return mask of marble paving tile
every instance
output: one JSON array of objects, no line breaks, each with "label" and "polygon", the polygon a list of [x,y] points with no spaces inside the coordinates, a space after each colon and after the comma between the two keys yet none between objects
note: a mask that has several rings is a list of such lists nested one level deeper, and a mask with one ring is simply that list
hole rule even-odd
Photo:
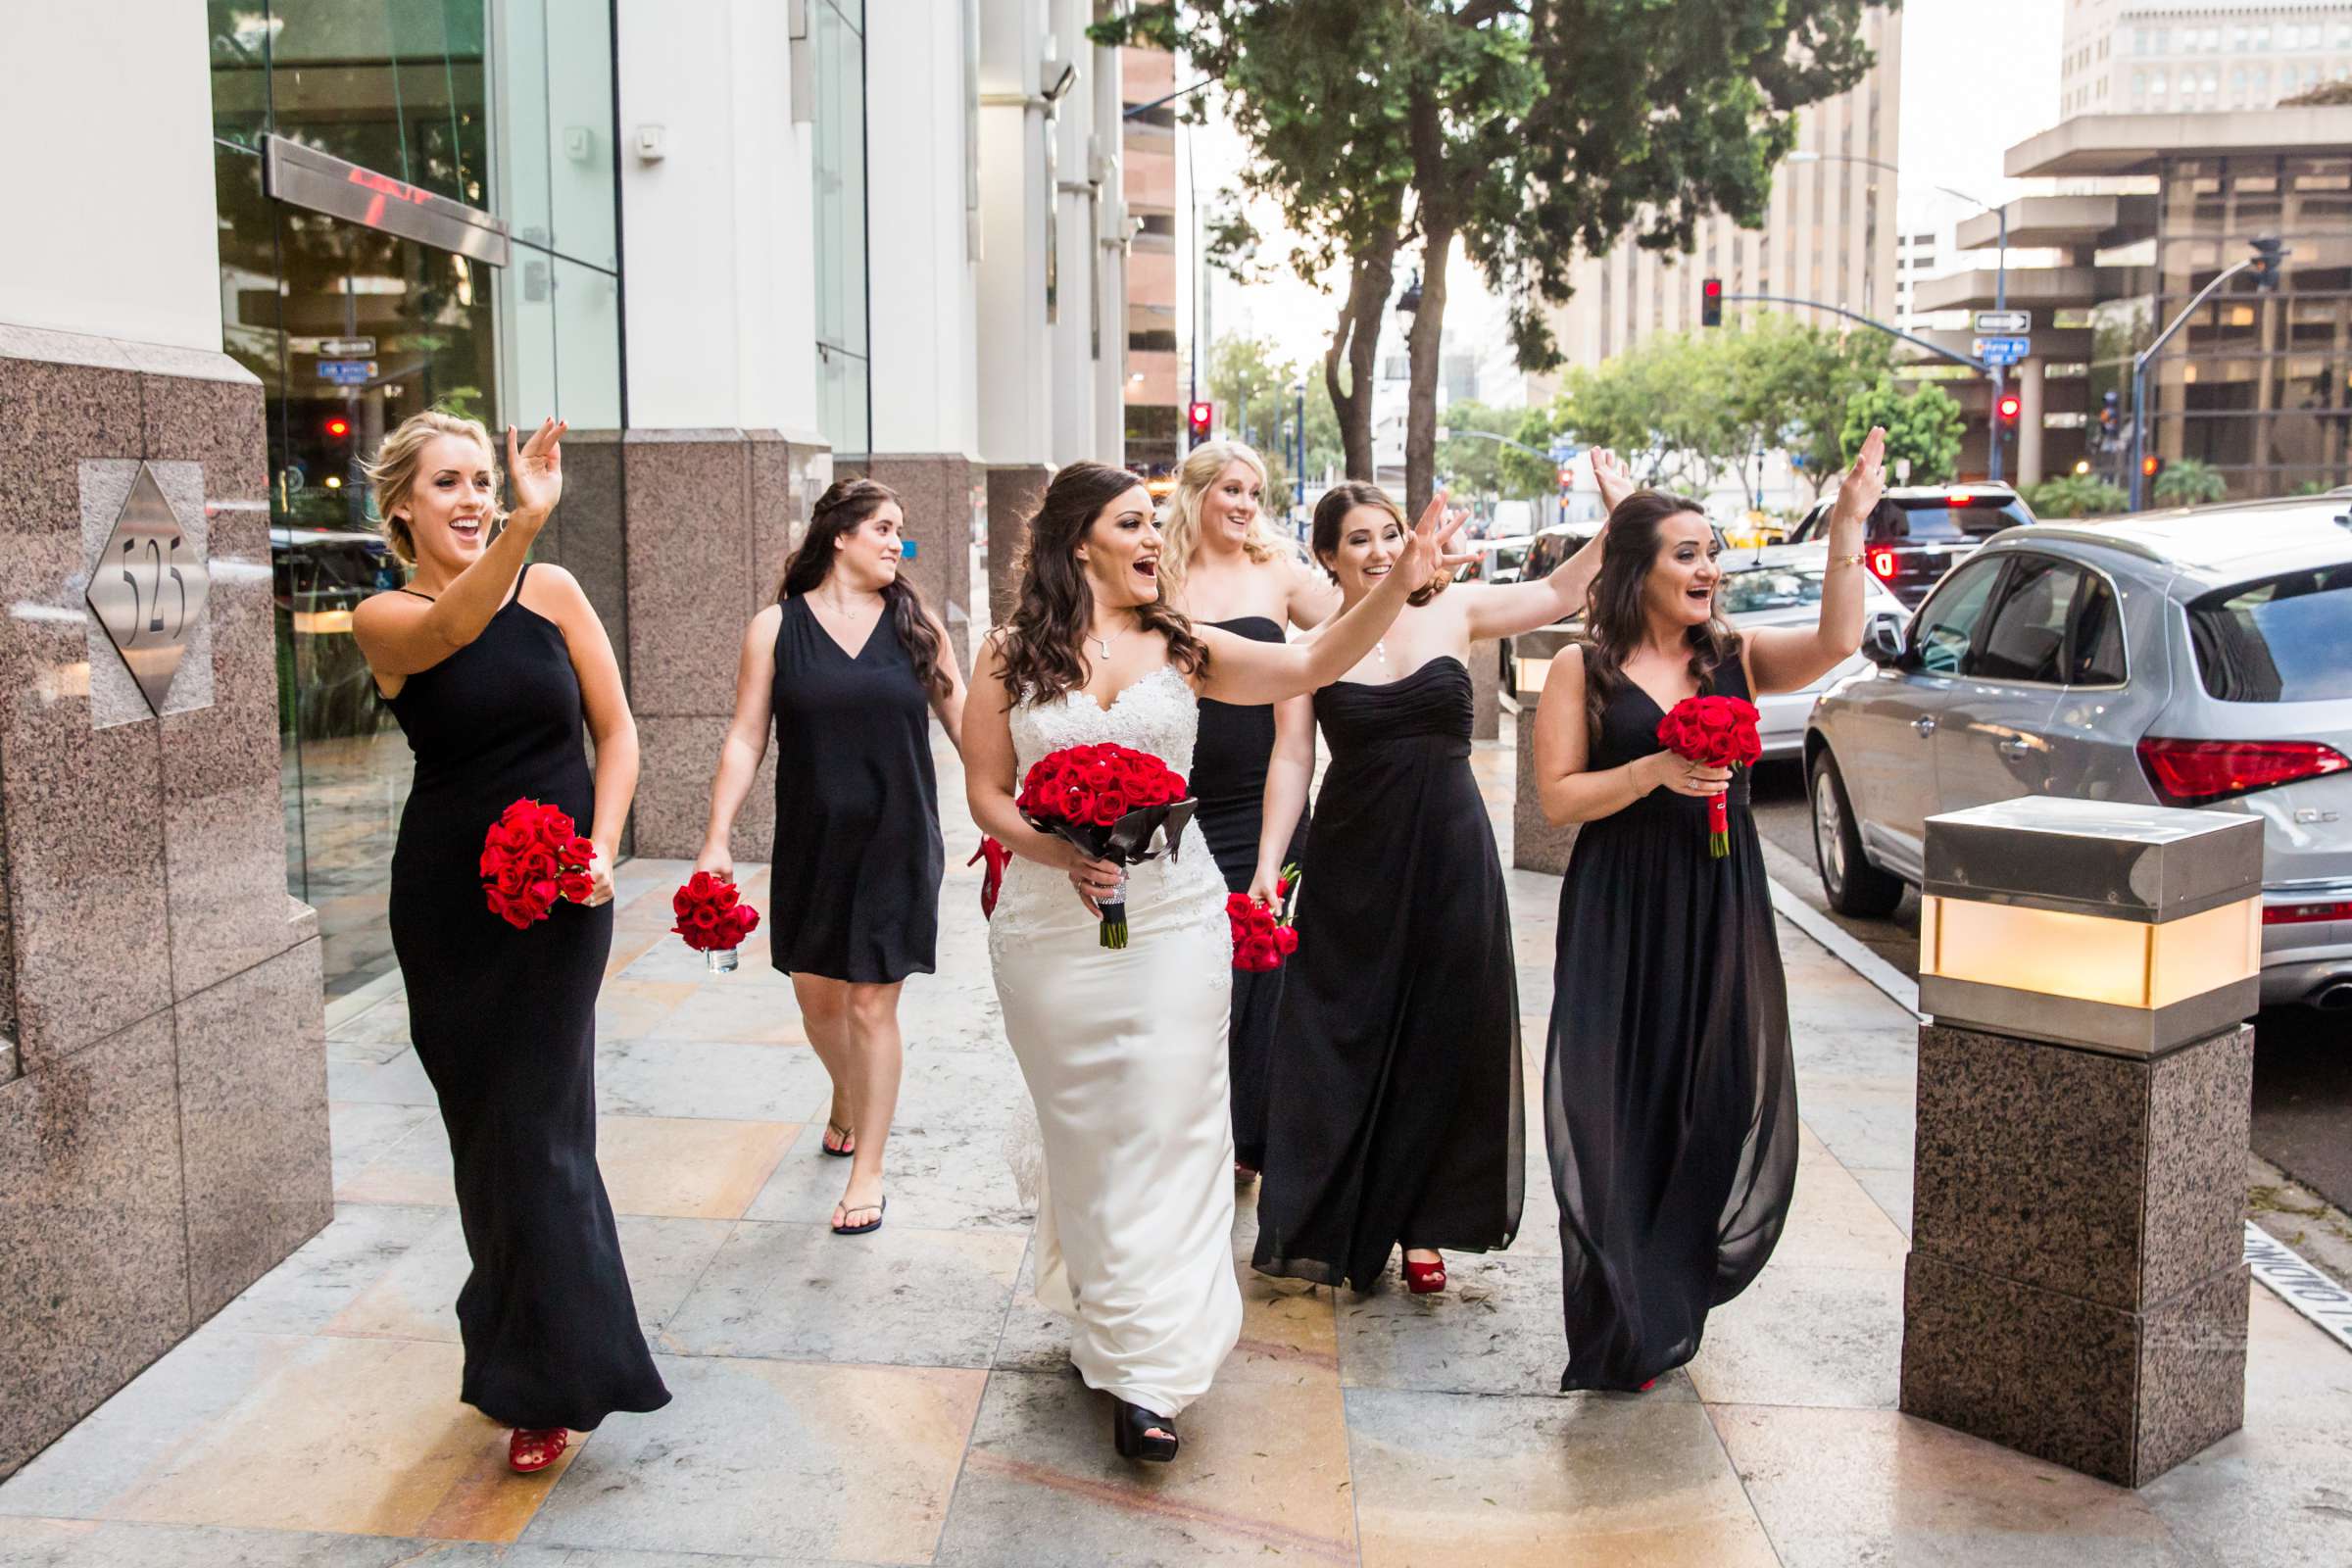
[{"label": "marble paving tile", "polygon": [[538,1477],[515,1477],[506,1467],[505,1429],[456,1400],[461,1355],[454,1344],[321,1337],[303,1340],[228,1411],[193,1432],[137,1482],[106,1505],[106,1517],[172,1523],[485,1541],[514,1540],[580,1450],[576,1447]]},{"label": "marble paving tile", "polygon": [[1346,1395],[1356,1506],[1364,1568],[1472,1562],[1484,1568],[1778,1568],[1772,1548],[1700,1404],[1630,1396],[1465,1398],[1422,1392],[1355,1388]]},{"label": "marble paving tile", "polygon": [[[455,1214],[439,1210],[441,1222],[421,1237],[318,1330],[331,1335],[459,1342],[456,1299],[471,1269],[461,1223]],[[615,1217],[623,1261],[641,1327],[650,1336],[658,1333],[682,1302],[717,1253],[733,1225],[733,1221],[620,1214]]]},{"label": "marble paving tile", "polygon": [[1017,1233],[982,1231],[938,1232],[899,1225],[894,1214],[881,1230],[861,1237],[838,1237],[826,1225],[742,1223],[732,1234],[661,1335],[660,1348],[680,1353],[815,1361],[985,1368],[1001,1335],[1026,1240]]},{"label": "marble paving tile", "polygon": [[1555,1391],[1567,1355],[1561,1314],[1561,1277],[1558,1259],[1496,1254],[1448,1253],[1448,1291],[1435,1297],[1415,1297],[1394,1281],[1372,1296],[1343,1295],[1336,1307],[1343,1380],[1348,1386],[1488,1395],[1542,1396]]},{"label": "marble paving tile", "polygon": [[211,1320],[211,1326],[233,1332],[289,1335],[316,1333],[404,1259],[435,1229],[455,1222],[446,1208],[339,1203],[334,1222],[249,1287]]},{"label": "marble paving tile", "polygon": [[743,1118],[786,1123],[821,1123],[831,1105],[832,1083],[812,1050],[720,1041],[697,1042],[618,1038],[598,1048],[597,1083],[599,1110],[604,1114],[716,1119]]},{"label": "marble paving tile", "polygon": [[[1243,1268],[1239,1274],[1245,1313],[1240,1340],[1217,1374],[1218,1386],[1269,1383],[1298,1386],[1337,1385],[1341,1367],[1340,1343],[1332,1291],[1299,1281],[1272,1279]],[[1062,1330],[1061,1354],[1066,1362],[1067,1330]],[[1024,1269],[1024,1284],[1033,1282],[1033,1267]],[[1028,1304],[1042,1312],[1032,1294]]]},{"label": "marble paving tile", "polygon": [[1708,1402],[1892,1409],[1898,1400],[1903,1277],[1899,1270],[1820,1268],[1771,1263],[1743,1295],[1710,1312],[1701,1347],[1688,1370],[1700,1398]]},{"label": "marble paving tile", "polygon": [[[721,1041],[765,1044],[805,1045],[808,1039],[789,986],[757,983],[734,984],[743,977],[759,973],[748,957],[741,968],[720,982],[697,987],[658,1022],[641,1032],[648,1038],[693,1042]],[[702,957],[690,953],[685,956],[700,967]],[[649,960],[643,959],[627,973],[634,974]]]},{"label": "marble paving tile", "polygon": [[333,1175],[338,1189],[425,1123],[439,1128],[438,1112],[430,1107],[393,1103],[340,1102],[330,1100],[328,1107],[330,1140],[333,1156]]},{"label": "marble paving tile", "polygon": [[1822,1268],[1901,1270],[1908,1250],[1906,1237],[1870,1194],[1809,1131],[1800,1130],[1798,1168],[1791,1206],[1773,1257],[1777,1263]]},{"label": "marble paving tile", "polygon": [[664,1356],[657,1359],[674,1401],[652,1418],[615,1420],[596,1434],[527,1531],[526,1544],[750,1556],[797,1551],[812,1558],[867,1563],[924,1563],[932,1560],[986,1379],[980,1371]]},{"label": "marble paving tile", "polygon": [[328,1024],[326,1035],[329,1044],[395,1044],[405,1047],[411,1042],[410,1013],[405,995],[396,994],[380,1000],[354,1016]]},{"label": "marble paving tile", "polygon": [[[1879,1564],[2001,1565],[2006,1568],[2185,1568],[2207,1560],[2179,1549],[2159,1513],[2144,1496],[1895,1411],[1767,1408],[1736,1403],[1712,1406],[1710,1414],[1785,1568],[1858,1568]],[[2218,1560],[2285,1562],[2292,1559],[2246,1554]]]},{"label": "marble paving tile", "polygon": [[678,980],[654,981],[623,978],[608,980],[600,992],[596,1012],[596,1035],[599,1042],[642,1038],[656,1029],[677,1006],[695,993],[692,981]]},{"label": "marble paving tile", "polygon": [[801,1131],[800,1123],[625,1115],[598,1117],[598,1161],[615,1213],[658,1214],[709,1219],[739,1218],[773,1171],[779,1157]]},{"label": "marble paving tile", "polygon": [[685,983],[701,988],[714,988],[730,994],[741,990],[782,994],[780,999],[764,1004],[786,1013],[797,1012],[789,976],[773,969],[768,962],[768,946],[761,933],[756,933],[741,952],[739,969],[725,975],[712,975],[704,956],[686,948],[681,941],[657,941],[617,973],[617,980]]},{"label": "marble paving tile", "polygon": [[[1025,1234],[1034,1216],[1021,1202],[1004,1157],[1005,1133],[997,1126],[907,1122],[902,1116],[885,1149],[884,1185],[890,1200],[889,1223],[930,1230],[983,1229]],[[821,1155],[825,1102],[821,1101],[816,1112],[745,1214],[748,1219],[807,1222],[828,1221],[848,1180],[850,1161]]]},{"label": "marble paving tile", "polygon": [[0,1518],[0,1568],[564,1568],[553,1557],[537,1561],[494,1547],[398,1538],[85,1520]]},{"label": "marble paving tile", "polygon": [[1913,1173],[1908,1164],[1900,1167],[1847,1167],[1849,1173],[1908,1240],[1912,1233],[1913,1192]]},{"label": "marble paving tile", "polygon": [[1354,1562],[1354,1526],[1342,1395],[1334,1384],[1219,1386],[1179,1418],[1183,1451],[1174,1464],[1142,1466],[1115,1457],[1110,1439],[1111,1402],[1068,1373],[993,1373],[936,1561],[943,1565],[1023,1564],[1025,1568],[1090,1568],[1108,1562],[1139,1568],[1230,1559],[1336,1564]]},{"label": "marble paving tile", "polygon": [[437,1107],[437,1095],[413,1048],[377,1063],[328,1060],[327,1091],[331,1101],[341,1103],[376,1103]]},{"label": "marble paving tile", "polygon": [[[413,1118],[406,1133],[391,1134],[388,1117],[381,1129],[381,1142],[365,1161],[344,1175],[348,1163],[338,1151],[335,1197],[338,1203],[387,1203],[454,1207],[456,1202],[447,1134],[437,1113],[419,1106],[377,1107]],[[343,1107],[329,1107],[335,1125],[345,1125],[354,1119],[342,1114]]]},{"label": "marble paving tile", "polygon": [[1839,1161],[1849,1167],[1907,1168],[1912,1164],[1915,1136],[1915,1087],[1909,1078],[1829,1078],[1799,1075],[1799,1104],[1802,1121]]}]

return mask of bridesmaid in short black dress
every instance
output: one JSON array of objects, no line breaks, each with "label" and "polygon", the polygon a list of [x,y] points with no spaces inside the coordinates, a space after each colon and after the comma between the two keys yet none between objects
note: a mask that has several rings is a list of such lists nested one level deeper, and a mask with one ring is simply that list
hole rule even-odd
[{"label": "bridesmaid in short black dress", "polygon": [[[416,764],[390,866],[389,927],[406,989],[415,1051],[434,1089],[450,1142],[457,1204],[472,1268],[456,1303],[465,1354],[461,1398],[514,1429],[509,1455],[515,1470],[542,1470],[563,1452],[569,1430],[593,1430],[612,1411],[651,1412],[670,1399],[641,1332],[596,1153],[595,1009],[614,930],[607,864],[599,864],[596,903],[559,902],[546,919],[516,930],[487,908],[479,868],[486,833],[511,804],[526,798],[563,808],[608,858],[634,790],[636,740],[609,645],[578,584],[555,566],[532,569],[522,558],[561,486],[553,421],[518,459],[508,442],[520,509],[494,545],[482,545],[496,492],[486,432],[470,422],[428,412],[394,431],[371,467],[393,548],[416,564],[416,587],[375,597],[355,617],[363,648],[413,751]],[[595,721],[606,777],[592,776],[582,734]]]}]

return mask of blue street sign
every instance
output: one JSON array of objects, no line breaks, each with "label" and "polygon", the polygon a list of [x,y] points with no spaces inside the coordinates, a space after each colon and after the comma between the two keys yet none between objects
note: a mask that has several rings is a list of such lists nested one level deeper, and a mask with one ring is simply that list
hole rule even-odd
[{"label": "blue street sign", "polygon": [[360,360],[323,360],[318,361],[318,374],[320,379],[340,385],[363,385],[374,378],[377,367],[375,361]]},{"label": "blue street sign", "polygon": [[2021,362],[2031,353],[2031,338],[2024,336],[1988,336],[1976,339],[1977,355],[1988,365],[2011,366]]},{"label": "blue street sign", "polygon": [[916,559],[918,552],[918,541],[910,537],[902,537],[902,561],[910,561]]}]

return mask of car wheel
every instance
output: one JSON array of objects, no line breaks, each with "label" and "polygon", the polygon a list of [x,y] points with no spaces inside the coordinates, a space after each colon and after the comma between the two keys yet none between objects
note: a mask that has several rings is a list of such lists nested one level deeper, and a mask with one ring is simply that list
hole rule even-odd
[{"label": "car wheel", "polygon": [[1817,865],[1829,906],[1838,913],[1858,918],[1881,918],[1890,913],[1900,902],[1905,885],[1902,880],[1873,865],[1864,854],[1850,803],[1835,760],[1826,748],[1815,757],[1810,773],[1810,796]]}]

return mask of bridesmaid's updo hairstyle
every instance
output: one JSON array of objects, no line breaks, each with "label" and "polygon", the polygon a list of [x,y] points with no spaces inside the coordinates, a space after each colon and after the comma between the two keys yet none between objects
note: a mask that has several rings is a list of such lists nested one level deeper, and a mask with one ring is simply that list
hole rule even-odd
[{"label": "bridesmaid's updo hairstyle", "polygon": [[[407,566],[416,564],[415,538],[407,518],[396,515],[396,509],[406,506],[415,485],[423,449],[439,436],[462,436],[479,444],[488,458],[494,489],[501,483],[496,446],[482,421],[430,408],[405,418],[382,442],[372,460],[362,463],[378,517],[378,528],[395,557]],[[494,511],[493,523],[504,521],[505,512]]]},{"label": "bridesmaid's updo hairstyle", "polygon": [[[1660,548],[1660,529],[1667,519],[1688,514],[1705,517],[1703,503],[1686,496],[1645,489],[1624,498],[1609,515],[1602,564],[1588,596],[1585,664],[1585,691],[1589,731],[1596,744],[1606,704],[1625,684],[1624,664],[1647,636],[1643,589]],[[1739,654],[1740,636],[1711,607],[1707,621],[1688,628],[1689,668],[1699,694],[1711,693],[1715,669]]]},{"label": "bridesmaid's updo hairstyle", "polygon": [[[1349,479],[1334,486],[1320,498],[1312,514],[1310,545],[1317,564],[1328,572],[1333,569],[1348,514],[1357,508],[1370,508],[1386,513],[1409,533],[1411,526],[1397,503],[1377,485]],[[1416,608],[1427,604],[1451,583],[1450,573],[1442,571],[1408,596],[1407,604]]]},{"label": "bridesmaid's updo hairstyle", "polygon": [[[1017,586],[1012,613],[996,634],[1006,686],[1015,704],[1052,702],[1086,685],[1089,669],[1080,641],[1092,626],[1094,604],[1085,569],[1074,553],[1100,515],[1118,498],[1144,485],[1141,477],[1127,469],[1082,460],[1057,470],[1028,523],[1017,566]],[[1210,655],[1186,616],[1169,606],[1163,596],[1134,608],[1139,625],[1164,637],[1169,662],[1188,676],[1205,675]]]},{"label": "bridesmaid's updo hairstyle", "polygon": [[[1163,598],[1173,599],[1181,593],[1193,552],[1200,546],[1201,502],[1230,465],[1239,460],[1255,473],[1262,491],[1270,479],[1263,459],[1252,447],[1238,441],[1211,441],[1190,451],[1176,468],[1173,485],[1162,511],[1160,522],[1164,545],[1159,570]],[[1285,543],[1268,528],[1263,497],[1243,537],[1243,551],[1253,564],[1276,559],[1285,553]]]},{"label": "bridesmaid's updo hairstyle", "polygon": [[[858,528],[885,504],[900,504],[894,490],[868,477],[835,481],[816,501],[805,537],[786,562],[776,598],[780,601],[808,594],[822,584],[834,568],[838,538]],[[906,649],[921,686],[935,697],[947,697],[952,687],[940,664],[940,638],[919,590],[901,573],[880,590],[901,645]]]}]

